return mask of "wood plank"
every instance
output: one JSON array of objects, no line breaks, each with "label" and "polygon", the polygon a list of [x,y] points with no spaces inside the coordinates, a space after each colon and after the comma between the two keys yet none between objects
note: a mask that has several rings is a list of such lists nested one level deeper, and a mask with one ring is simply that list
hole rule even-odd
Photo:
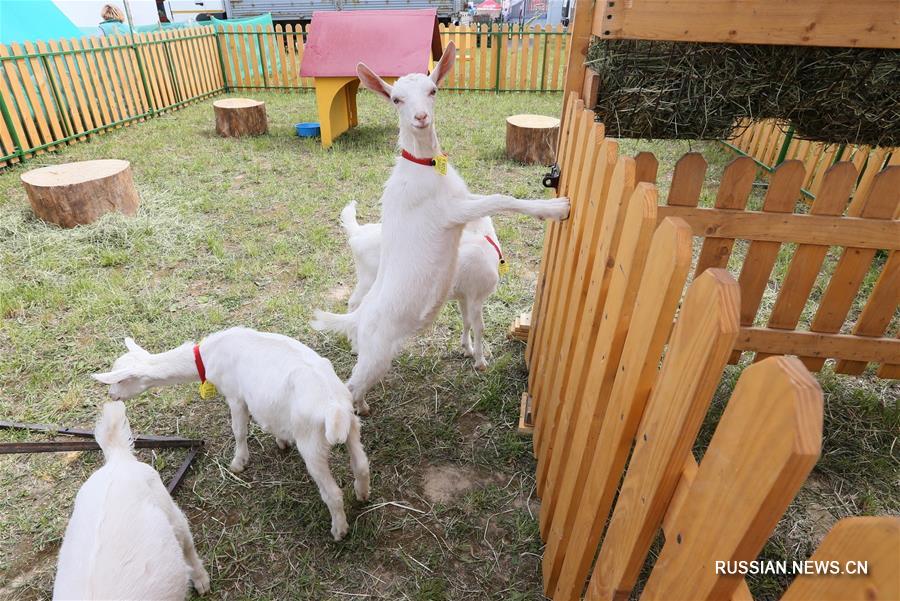
[{"label": "wood plank", "polygon": [[[798,323],[829,249],[828,245],[801,244],[795,251],[768,322],[768,328],[792,330]],[[821,192],[815,199],[809,212],[814,215],[841,216],[844,211],[857,178],[857,172],[852,163],[840,162],[831,167],[826,174]],[[771,356],[771,353],[757,353],[755,360],[761,360]]]},{"label": "wood plank", "polygon": [[[549,90],[558,90],[560,83],[559,79],[565,68],[564,59],[567,55],[563,48],[563,43],[567,38],[563,35],[555,35],[553,38],[554,42],[550,72],[547,75],[547,79],[550,83]],[[555,33],[562,34],[562,28],[558,25],[555,30]]]},{"label": "wood plank", "polygon": [[[108,61],[111,67],[114,80],[117,83],[123,107],[125,118],[137,116],[143,112],[140,108],[139,102],[139,98],[135,96],[135,90],[130,80],[121,48],[108,49]],[[118,46],[124,43],[124,39],[120,36],[104,36],[106,41],[106,46]]]},{"label": "wood plank", "polygon": [[490,80],[487,76],[490,65],[488,47],[488,42],[490,35],[486,33],[487,29],[483,29],[479,26],[476,30],[480,35],[476,38],[481,41],[478,50],[479,63],[478,74],[478,88],[482,90],[486,89]]},{"label": "wood plank", "polygon": [[[545,461],[539,465],[538,477],[543,477],[544,490],[556,492],[553,496],[545,496],[540,517],[541,532],[548,537],[552,524],[571,524],[570,504],[573,492],[587,476],[588,466],[583,460],[593,454],[593,448],[612,389],[619,360],[630,323],[641,278],[656,225],[656,190],[654,186],[644,183],[636,186],[630,198],[623,200],[619,213],[625,213],[619,242],[615,248],[610,248],[609,261],[602,261],[603,254],[592,265],[591,282],[600,281],[601,291],[606,287],[605,300],[583,312],[603,315],[597,322],[582,322],[567,337],[570,354],[563,355],[563,360],[576,363],[581,368],[558,386],[560,403],[559,419]],[[577,334],[586,327],[595,331],[586,353],[575,355],[572,347]],[[555,585],[545,562],[545,593],[551,593]],[[590,287],[586,294],[592,299]],[[606,201],[615,203],[615,197]]]},{"label": "wood plank", "polygon": [[[667,200],[668,206],[696,207],[699,201],[708,165],[702,154],[695,152],[691,152],[684,155],[676,162]],[[662,212],[664,207],[659,207]]]},{"label": "wood plank", "polygon": [[116,83],[113,78],[114,66],[109,63],[109,51],[104,49],[108,45],[108,41],[104,35],[102,38],[94,37],[88,38],[89,47],[95,50],[90,54],[97,69],[96,76],[105,96],[105,101],[109,109],[110,121],[106,124],[126,118],[125,109],[121,102],[120,92]]},{"label": "wood plank", "polygon": [[[583,89],[586,57],[591,38],[591,28],[594,12],[594,0],[574,0],[573,13],[569,27],[570,36],[567,42],[568,46],[563,89],[566,96],[573,92],[580,94]],[[556,86],[556,80],[554,75],[554,89]]]},{"label": "wood plank", "polygon": [[[729,163],[724,170],[719,187],[715,204],[715,208],[744,210],[756,175],[756,165],[750,157],[738,157]],[[730,238],[706,235],[695,270],[695,277],[710,267],[725,267],[730,256],[734,240]]]},{"label": "wood plank", "polygon": [[831,529],[809,560],[823,563],[836,561],[846,570],[848,562],[867,562],[867,572],[863,574],[813,574],[797,576],[780,601],[844,601],[850,599],[881,601],[900,599],[900,580],[897,576],[897,567],[900,563],[900,517],[896,516],[845,517]]},{"label": "wood plank", "polygon": [[[869,269],[877,250],[858,246],[845,248],[828,284],[810,328],[812,332],[833,333],[840,331],[861,284]],[[860,211],[861,216],[871,219],[888,220],[894,219],[900,203],[900,166],[889,166],[877,175],[865,200],[851,203],[850,211]],[[812,371],[820,370],[824,360],[816,358],[804,358],[804,364]]]},{"label": "wood plank", "polygon": [[[847,11],[845,3],[839,0],[795,0],[791,2],[776,0],[755,0],[751,3],[719,0],[642,0],[638,2],[622,2],[604,3],[594,16],[593,34],[605,38],[738,43],[883,48],[900,49],[900,15],[894,0],[873,0],[854,6],[854,11]],[[761,22],[767,23],[767,27],[758,27]]]},{"label": "wood plank", "polygon": [[[546,303],[545,297],[549,290],[543,285],[554,265],[557,251],[556,240],[561,223],[550,220],[545,227],[545,233],[542,246],[542,255],[535,290],[532,312],[532,327],[526,347],[525,358],[529,368],[532,366],[535,352],[537,332]],[[560,128],[560,136],[558,146],[557,161],[561,168],[563,166],[569,142],[572,119],[567,117],[566,121],[568,125]],[[571,94],[564,108],[564,112],[570,116],[574,109],[578,100],[577,95]],[[533,371],[529,370],[529,377],[528,381],[529,389],[533,384]],[[556,192],[561,191],[561,185],[563,181],[561,173],[560,185]]]},{"label": "wood plank", "polygon": [[870,190],[875,178],[882,169],[889,151],[885,148],[876,148],[868,157],[864,168],[861,173],[848,213],[858,215],[862,204],[868,196]]},{"label": "wood plank", "polygon": [[[76,64],[76,68],[80,81],[84,88],[86,104],[84,105],[88,111],[88,115],[92,128],[99,128],[107,122],[102,114],[100,97],[95,86],[95,80],[92,69],[87,62],[85,53],[81,51],[82,47],[78,39],[73,38],[71,41],[71,47],[73,51],[72,57]],[[63,48],[67,48],[66,43]]]},{"label": "wood plank", "polygon": [[824,176],[828,169],[833,164],[840,146],[836,144],[832,144],[826,147],[815,173],[807,188],[812,195],[818,195]]},{"label": "wood plank", "polygon": [[794,355],[804,358],[811,362],[840,357],[855,361],[886,363],[900,363],[900,340],[883,337],[869,337],[843,334],[785,330],[779,330],[757,327],[744,327],[741,331],[735,345],[738,350],[766,351],[771,354],[780,354]]},{"label": "wood plank", "polygon": [[656,184],[658,168],[659,163],[653,153],[645,151],[640,151],[635,156],[636,171],[635,174],[637,183],[644,182]]},{"label": "wood plank", "polygon": [[[138,114],[148,112],[149,108],[147,95],[141,77],[141,73],[137,63],[137,50],[132,48],[120,49],[121,56],[135,105]],[[123,45],[130,45],[130,40],[124,36],[115,36],[116,44]]]},{"label": "wood plank", "polygon": [[[544,377],[547,372],[547,364],[552,361],[551,352],[560,337],[563,287],[561,283],[566,275],[574,268],[573,257],[567,253],[570,239],[576,235],[576,225],[580,226],[582,221],[571,218],[561,223],[557,240],[557,258],[550,278],[544,281],[548,285],[549,293],[542,316],[545,326],[536,341],[538,352],[534,357],[531,369],[535,374],[533,386],[529,388],[533,398],[533,405],[536,409],[536,415],[534,444],[539,456],[546,447],[541,441],[547,426],[552,431],[558,399],[547,397],[547,383]],[[571,165],[567,169],[568,174],[566,186],[572,209],[570,212],[583,210],[588,201],[587,197],[581,195],[578,183],[584,174],[590,174],[591,166],[584,163],[585,154],[589,149],[588,145],[590,133],[594,122],[590,111],[581,110],[578,119],[572,119],[575,126],[575,142],[567,162]],[[544,400],[551,411],[544,411]],[[552,366],[550,374],[558,366]],[[552,416],[552,421],[546,421]]]},{"label": "wood plank", "polygon": [[718,561],[749,561],[755,559],[820,456],[822,442],[823,394],[817,382],[796,358],[773,357],[750,367],[743,372],[714,434],[692,486],[640,597],[648,601],[680,599],[727,599],[733,595],[742,579],[741,575],[718,575],[714,567]]},{"label": "wood plank", "polygon": [[523,90],[530,90],[531,86],[528,80],[528,76],[530,72],[532,50],[530,45],[533,40],[533,36],[527,28],[523,28],[521,32],[519,43],[520,54],[519,61],[519,68],[518,89]]},{"label": "wood plank", "polygon": [[[781,242],[762,241],[754,240],[750,244],[742,263],[739,279],[741,290],[741,326],[752,326],[781,247]],[[768,189],[763,202],[762,211],[769,213],[791,213],[800,197],[801,184],[804,177],[803,164],[799,161],[792,160],[781,163],[771,175]],[[730,359],[730,363],[737,363],[741,356],[741,352],[734,352]]]},{"label": "wood plank", "polygon": [[[619,496],[592,574],[585,599],[609,599],[626,595],[633,587],[677,484],[685,459],[689,453],[725,366],[739,328],[739,286],[725,269],[709,269],[696,278],[688,290],[658,378],[636,432],[636,442]],[[563,569],[554,599],[558,601],[572,599],[577,595],[590,564],[589,560],[574,558],[581,562],[576,569]],[[617,481],[619,473],[607,476]],[[605,521],[605,514],[597,519]]]},{"label": "wood plank", "polygon": [[[879,368],[877,372],[877,377],[888,379],[900,379],[900,361],[895,363],[883,363]],[[900,331],[897,331],[896,340],[900,343]]]},{"label": "wood plank", "polygon": [[[608,513],[614,488],[618,483],[632,439],[648,396],[657,376],[659,362],[691,263],[691,238],[689,226],[677,218],[664,221],[653,235],[644,272],[641,277],[632,325],[624,342],[620,360],[615,368],[617,376],[609,396],[608,410],[595,437],[585,440],[578,438],[572,446],[572,470],[567,466],[560,485],[556,516],[548,533],[543,562],[545,592],[554,592],[564,560],[571,570],[587,573],[583,564],[592,560],[599,540],[599,533]],[[583,479],[578,479],[581,472],[585,474]],[[545,513],[542,505],[541,516]]]},{"label": "wood plank", "polygon": [[[21,122],[17,105],[13,102],[14,96],[7,82],[7,78],[3,76],[3,71],[0,71],[0,98],[6,105],[9,111],[13,124],[13,128],[20,142],[23,146],[27,146],[27,138]],[[1,131],[4,133],[3,141],[4,147],[8,149],[8,153],[12,154],[15,150],[10,133],[4,127]],[[12,66],[10,61],[0,62],[0,69],[4,69],[8,75]],[[8,56],[9,52],[4,44],[0,44],[0,56]],[[17,79],[9,79],[14,89],[17,93],[19,89],[16,83]],[[11,162],[18,161],[18,158],[10,159]]]},{"label": "wood plank", "polygon": [[[31,81],[36,83],[39,100],[39,104],[33,105],[33,111],[45,114],[47,123],[50,129],[51,139],[46,141],[59,140],[65,136],[60,120],[60,116],[48,82],[50,75],[44,68],[42,61],[36,58],[30,58],[29,62],[33,76]],[[24,42],[24,51],[29,54],[37,54],[37,50],[31,42]]]},{"label": "wood plank", "polygon": [[[534,335],[529,337],[528,352],[530,370],[529,375],[529,391],[535,384],[536,368],[541,360],[541,354],[544,350],[544,341],[547,335],[541,328],[549,327],[542,324],[549,305],[549,298],[554,280],[559,276],[558,262],[563,260],[559,242],[560,238],[571,225],[565,222],[554,222],[547,223],[544,245],[548,252],[545,263],[542,258],[542,266],[537,284],[534,304],[532,312],[533,325],[537,327]],[[583,103],[574,96],[570,98],[568,127],[564,131],[564,135],[561,139],[561,154],[559,159],[560,177],[557,189],[558,195],[563,196],[567,193],[571,171],[569,167],[572,153],[576,143],[578,129],[575,125],[580,121],[575,116],[580,115],[583,110]],[[535,406],[535,415],[539,414],[540,408]]]},{"label": "wood plank", "polygon": [[538,72],[539,64],[543,63],[544,48],[547,38],[541,25],[537,25],[532,31],[531,39],[532,43],[531,65],[529,77],[529,89],[537,91],[541,89],[541,81]]},{"label": "wood plank", "polygon": [[287,37],[288,41],[287,52],[290,63],[290,71],[296,78],[297,82],[302,84],[299,74],[300,62],[297,57],[298,53],[298,44],[302,47],[302,35],[298,41],[298,34],[294,32],[294,26],[290,24],[286,26]]},{"label": "wood plank", "polygon": [[868,218],[799,214],[770,214],[759,212],[669,206],[660,208],[660,218],[676,216],[686,220],[692,227],[696,236],[705,236],[707,240],[723,238],[778,242],[791,242],[801,244],[847,246],[865,249],[893,249],[900,245],[900,224],[893,221],[881,221]]},{"label": "wood plank", "polygon": [[[56,54],[47,58],[56,68],[56,78],[58,95],[63,105],[60,109],[60,118],[67,124],[69,132],[73,134],[85,131],[80,115],[76,96],[72,87],[65,60],[65,55]],[[38,52],[43,54],[59,52],[59,47],[56,41],[50,41],[48,45],[41,41],[37,43]],[[85,139],[85,135],[68,142],[71,144]],[[54,77],[51,72],[50,77]]]},{"label": "wood plank", "polygon": [[[617,237],[624,221],[625,211],[619,209],[630,197],[634,187],[633,178],[633,161],[624,157],[612,170],[607,162],[599,199],[596,203],[597,208],[592,219],[589,249],[595,249],[596,256],[588,259],[580,249],[575,282],[576,288],[586,299],[575,314],[579,324],[586,326],[575,330],[575,345],[571,355],[574,359],[571,366],[567,366],[568,374],[578,374],[582,381],[587,352],[594,346],[598,323],[593,316],[604,307],[609,281],[609,270],[605,266],[617,242]],[[537,484],[539,492],[543,492],[549,448],[554,436],[555,426],[559,416],[561,398],[577,397],[582,385],[581,381],[574,382],[567,376],[561,383],[563,387],[556,396],[549,396],[552,400],[546,411],[542,410],[537,415],[534,444],[538,454]],[[610,160],[611,148],[607,145],[606,160]],[[597,222],[597,215],[601,215],[601,220]],[[592,271],[586,271],[590,264]],[[569,335],[574,336],[570,328]],[[606,178],[611,178],[607,185]]]},{"label": "wood plank", "polygon": [[[212,80],[210,64],[206,53],[207,45],[207,39],[199,37],[203,33],[199,28],[192,30],[188,30],[189,35],[193,38],[189,40],[190,47],[196,54],[196,67],[195,71],[199,86],[199,93],[205,95],[217,89]],[[272,36],[267,36],[265,41],[271,41]]]},{"label": "wood plank", "polygon": [[175,88],[175,83],[171,73],[166,51],[163,44],[163,38],[161,32],[152,33],[149,40],[153,43],[149,46],[153,57],[156,69],[156,77],[161,84],[161,88],[163,92],[164,104],[158,108],[163,109],[176,103],[178,99]]},{"label": "wood plank", "polygon": [[[19,82],[17,87],[15,78],[12,82],[13,88],[20,87],[24,92],[24,97],[27,98],[27,102],[17,97],[19,101],[19,108],[27,124],[30,119],[36,126],[36,132],[40,134],[31,140],[34,147],[51,142],[55,139],[42,109],[38,91],[31,76],[25,59],[20,58],[6,63],[15,64],[19,74]],[[22,56],[27,52],[15,43],[10,43],[10,50],[13,56]],[[28,106],[36,108],[32,111]]]}]

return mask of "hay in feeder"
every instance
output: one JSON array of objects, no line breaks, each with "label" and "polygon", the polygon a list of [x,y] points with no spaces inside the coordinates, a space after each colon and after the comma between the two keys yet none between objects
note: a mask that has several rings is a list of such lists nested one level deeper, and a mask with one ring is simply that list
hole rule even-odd
[{"label": "hay in feeder", "polygon": [[794,127],[796,137],[819,141],[878,146],[900,146],[900,52],[891,50],[670,42],[595,39],[589,50],[587,64],[601,76],[596,111],[610,135],[620,137],[682,139],[726,139],[734,136],[741,118],[774,118]]}]

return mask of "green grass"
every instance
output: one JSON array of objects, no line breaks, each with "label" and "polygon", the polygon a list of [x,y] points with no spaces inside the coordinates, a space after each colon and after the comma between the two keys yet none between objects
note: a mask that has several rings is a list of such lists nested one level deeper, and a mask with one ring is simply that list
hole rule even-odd
[{"label": "green grass", "polygon": [[[339,138],[331,151],[293,135],[293,123],[315,119],[313,94],[253,93],[267,102],[270,136],[232,141],[214,136],[211,104],[207,102],[31,160],[26,167],[97,158],[130,159],[143,205],[134,219],[109,214],[93,225],[64,231],[34,219],[18,179],[23,166],[0,173],[0,415],[18,420],[90,427],[106,392],[88,374],[109,368],[128,334],[154,352],[232,325],[245,325],[297,337],[333,361],[340,376],[348,375],[354,360],[345,341],[313,332],[307,324],[314,308],[342,309],[354,283],[352,262],[336,217],[347,201],[358,200],[361,221],[377,220],[379,196],[395,156],[396,122],[388,106],[360,93],[360,127]],[[135,432],[203,437],[208,443],[175,498],[189,517],[199,551],[211,574],[214,599],[337,599],[372,598],[422,600],[465,599],[540,599],[540,552],[530,439],[517,436],[518,400],[526,381],[521,344],[506,340],[506,327],[531,302],[542,242],[543,225],[525,216],[499,216],[494,220],[512,269],[486,307],[487,341],[493,353],[489,370],[479,375],[457,349],[460,324],[454,306],[443,310],[434,327],[412,341],[368,399],[373,411],[362,432],[373,470],[373,498],[369,505],[353,503],[346,452],[337,450],[332,464],[347,496],[351,533],[342,544],[330,541],[328,514],[296,453],[280,453],[271,437],[253,428],[249,469],[237,477],[226,470],[233,448],[227,405],[220,399],[200,400],[193,385],[154,391],[129,402],[129,415]],[[814,545],[818,522],[851,514],[897,513],[896,386],[870,378],[849,378],[825,372],[826,438],[822,461],[765,552],[804,559]],[[77,488],[100,463],[99,455],[78,453],[0,457],[0,599],[40,599],[49,596],[57,551]],[[543,168],[522,166],[504,159],[504,117],[523,112],[558,114],[560,94],[442,94],[437,123],[444,147],[473,191],[540,197]],[[660,159],[660,184],[664,198],[673,162],[690,147],[688,142],[622,142],[623,154],[651,149]],[[702,203],[711,204],[728,155],[716,145],[700,144],[711,165]],[[729,368],[697,446],[702,452],[740,370]],[[139,453],[168,479],[182,460],[182,452]],[[751,583],[768,599],[770,583]],[[4,432],[3,440],[25,440],[24,434]]]}]

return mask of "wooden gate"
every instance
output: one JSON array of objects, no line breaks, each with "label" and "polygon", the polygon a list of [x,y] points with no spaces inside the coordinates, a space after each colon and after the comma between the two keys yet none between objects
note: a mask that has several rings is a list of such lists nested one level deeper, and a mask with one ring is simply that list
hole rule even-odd
[{"label": "wooden gate", "polygon": [[[529,391],[541,508],[539,529],[546,544],[543,562],[544,592],[554,599],[627,599],[635,585],[660,527],[666,542],[643,589],[642,599],[749,599],[749,590],[740,576],[716,573],[715,562],[754,560],[821,452],[822,391],[800,359],[771,355],[744,371],[699,467],[690,451],[720,378],[742,333],[742,287],[720,264],[732,239],[706,237],[699,271],[682,298],[692,261],[692,242],[698,217],[686,219],[658,203],[649,162],[618,155],[616,141],[605,139],[603,127],[572,94],[560,143],[561,193],[573,200],[570,220],[549,226],[529,340]],[[789,599],[827,599],[837,589],[845,597],[868,590],[885,599],[899,592],[889,561],[897,557],[896,544],[886,558],[878,555],[900,531],[900,518],[875,518],[838,525],[818,553],[843,560],[869,560],[873,566],[868,575],[842,578],[828,591],[801,577],[784,595]],[[699,161],[692,154],[673,184],[668,205],[693,209],[704,173],[684,168]],[[870,548],[860,549],[846,532],[862,526],[872,537]],[[755,263],[764,267],[770,246],[751,247]]]}]

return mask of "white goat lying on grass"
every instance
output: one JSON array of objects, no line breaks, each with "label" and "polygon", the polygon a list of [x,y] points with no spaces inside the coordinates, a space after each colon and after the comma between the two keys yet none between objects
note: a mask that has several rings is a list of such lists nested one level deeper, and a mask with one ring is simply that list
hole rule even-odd
[{"label": "white goat lying on grass", "polygon": [[455,60],[455,45],[450,41],[431,75],[411,74],[401,77],[392,87],[360,62],[357,69],[362,84],[394,105],[399,114],[399,142],[402,152],[386,184],[382,199],[382,250],[376,279],[361,305],[354,311],[342,315],[317,311],[312,325],[315,329],[339,332],[356,341],[358,359],[348,383],[357,412],[367,414],[369,410],[364,398],[367,391],[389,370],[391,362],[409,337],[430,324],[448,297],[456,269],[460,240],[465,224],[502,211],[513,211],[541,218],[563,219],[568,215],[569,201],[565,197],[549,200],[523,200],[500,194],[478,195],[470,193],[463,180],[447,162],[434,129],[434,101],[439,84],[451,70]]},{"label": "white goat lying on grass", "polygon": [[[458,301],[463,325],[461,344],[465,355],[473,357],[475,369],[484,370],[487,366],[483,343],[483,307],[486,300],[496,289],[499,279],[499,265],[503,261],[501,247],[490,217],[483,217],[466,225],[460,238],[456,271],[448,298]],[[356,268],[357,284],[348,302],[348,308],[352,311],[358,307],[376,279],[381,253],[382,228],[380,223],[359,224],[356,217],[356,203],[352,202],[341,211],[341,223],[348,237],[348,242],[353,253]]]},{"label": "white goat lying on grass", "polygon": [[366,501],[369,495],[369,464],[361,442],[359,420],[354,414],[349,391],[333,370],[332,364],[298,341],[282,335],[265,333],[245,328],[231,328],[211,335],[196,345],[189,342],[167,352],[152,355],[129,338],[124,339],[128,352],[115,361],[112,371],[94,375],[95,379],[110,386],[110,396],[117,400],[132,398],[150,388],[199,380],[212,382],[229,404],[236,447],[230,469],[235,472],[243,471],[249,458],[247,438],[250,415],[266,431],[274,434],[279,447],[283,449],[294,442],[331,513],[331,532],[335,540],[343,539],[348,529],[341,489],[334,480],[329,467],[330,448],[335,444],[347,442],[357,500]]},{"label": "white goat lying on grass", "polygon": [[132,452],[132,434],[122,401],[105,403],[95,430],[95,437],[107,461],[80,487],[60,551],[53,593],[53,599],[131,599],[184,600],[190,580],[200,595],[209,591],[209,578],[196,552],[187,520],[170,496],[156,471],[148,465],[137,460]]}]

